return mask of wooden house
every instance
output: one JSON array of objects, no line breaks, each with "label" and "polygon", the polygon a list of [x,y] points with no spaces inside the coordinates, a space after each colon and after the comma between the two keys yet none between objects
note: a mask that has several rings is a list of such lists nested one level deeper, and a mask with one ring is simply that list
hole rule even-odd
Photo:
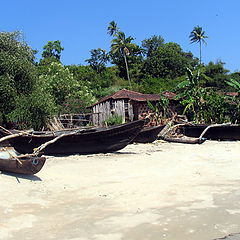
[{"label": "wooden house", "polygon": [[127,122],[139,119],[139,116],[144,113],[151,111],[148,105],[148,101],[152,103],[155,103],[160,100],[160,95],[156,94],[145,94],[133,91],[123,89],[103,98],[96,103],[91,106],[93,115],[93,124],[99,126],[103,125],[104,121],[115,114],[119,116],[122,116],[123,122]]}]

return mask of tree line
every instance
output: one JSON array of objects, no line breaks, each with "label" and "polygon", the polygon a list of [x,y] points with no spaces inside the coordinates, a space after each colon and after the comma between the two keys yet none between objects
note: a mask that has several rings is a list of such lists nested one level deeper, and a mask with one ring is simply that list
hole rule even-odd
[{"label": "tree line", "polygon": [[10,124],[17,123],[19,128],[27,128],[42,129],[51,116],[66,113],[78,113],[86,111],[86,107],[95,102],[99,99],[120,89],[125,88],[146,93],[161,93],[166,90],[177,93],[177,98],[184,114],[188,115],[190,120],[210,122],[238,121],[240,103],[238,94],[228,94],[228,92],[240,92],[240,72],[230,73],[224,66],[222,61],[202,63],[202,43],[206,43],[207,36],[201,27],[197,26],[190,33],[189,38],[190,42],[199,44],[199,57],[195,57],[191,52],[185,52],[178,43],[166,42],[162,36],[155,35],[141,41],[141,45],[137,45],[132,36],[127,36],[113,20],[105,30],[112,38],[109,51],[99,48],[90,50],[90,58],[85,61],[87,65],[64,65],[61,61],[61,55],[64,48],[59,40],[47,42],[42,51],[41,59],[37,61],[35,57],[37,51],[31,48],[24,40],[21,32],[0,32],[0,119],[0,123],[11,128]]}]

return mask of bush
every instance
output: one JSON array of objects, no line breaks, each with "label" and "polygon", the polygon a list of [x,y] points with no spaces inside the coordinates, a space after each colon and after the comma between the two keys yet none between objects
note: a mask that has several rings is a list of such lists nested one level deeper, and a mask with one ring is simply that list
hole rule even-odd
[{"label": "bush", "polygon": [[103,123],[107,126],[121,124],[123,123],[123,119],[122,116],[120,116],[116,114],[113,115],[106,119]]}]

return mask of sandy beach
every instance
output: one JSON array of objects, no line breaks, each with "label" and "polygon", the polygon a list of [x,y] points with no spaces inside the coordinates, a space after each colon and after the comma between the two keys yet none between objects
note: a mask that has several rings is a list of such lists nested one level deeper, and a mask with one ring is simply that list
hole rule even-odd
[{"label": "sandy beach", "polygon": [[155,240],[163,239],[170,240],[210,240],[226,236],[231,233],[240,232],[240,142],[226,142],[208,141],[200,145],[188,145],[158,141],[151,144],[132,144],[117,153],[88,155],[76,155],[64,157],[53,157],[47,156],[47,162],[41,171],[33,177],[7,173],[0,173],[1,186],[0,191],[0,240],[43,240],[47,239],[70,240]]}]

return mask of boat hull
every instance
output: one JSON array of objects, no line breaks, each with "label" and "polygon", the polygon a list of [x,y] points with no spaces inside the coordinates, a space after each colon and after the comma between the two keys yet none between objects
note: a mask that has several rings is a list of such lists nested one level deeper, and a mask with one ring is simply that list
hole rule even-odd
[{"label": "boat hull", "polygon": [[[61,138],[54,143],[47,146],[44,150],[44,154],[49,155],[55,155],[84,154],[103,153],[114,152],[119,150],[127,146],[143,127],[144,121],[141,120],[107,128],[97,129],[74,134],[75,135],[65,136]],[[27,135],[9,139],[10,144],[14,147],[16,151],[23,154],[28,153],[32,153],[34,149],[38,147],[44,143],[49,141],[57,137],[50,134],[46,134],[41,133],[41,135],[33,136]]]},{"label": "boat hull", "polygon": [[[203,137],[212,140],[229,140],[233,141],[236,140],[240,140],[240,125],[225,125],[227,126],[222,126],[210,128]],[[181,132],[185,135],[189,137],[199,137],[204,130],[208,125],[204,125],[200,124],[202,125],[188,125],[181,127]]]},{"label": "boat hull", "polygon": [[164,127],[166,125],[160,125],[162,126],[147,127],[142,129],[138,134],[133,140],[132,142],[141,143],[151,143],[157,139],[160,132]]},{"label": "boat hull", "polygon": [[38,173],[42,168],[45,162],[45,157],[30,157],[28,158],[20,158],[18,162],[15,158],[8,159],[4,159],[0,158],[0,170],[3,171],[21,174],[32,175]]}]

